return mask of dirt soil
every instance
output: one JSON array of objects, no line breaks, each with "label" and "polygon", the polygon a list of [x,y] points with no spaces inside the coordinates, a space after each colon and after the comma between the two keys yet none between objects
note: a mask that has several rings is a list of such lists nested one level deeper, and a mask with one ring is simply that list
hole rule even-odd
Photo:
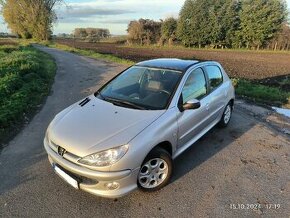
[{"label": "dirt soil", "polygon": [[9,45],[17,45],[18,43],[10,39],[4,38],[0,38],[0,46],[6,45],[4,46]]},{"label": "dirt soil", "polygon": [[290,217],[290,143],[289,135],[284,134],[279,128],[273,127],[265,120],[274,114],[265,109],[248,107],[244,102],[237,102],[231,121],[226,129],[214,128],[174,161],[175,167],[173,177],[170,183],[160,191],[152,193],[145,193],[138,190],[122,198],[113,200],[97,197],[79,190],[75,190],[58,177],[52,170],[43,147],[43,140],[47,126],[56,114],[68,106],[90,94],[123,69],[124,66],[88,58],[50,48],[38,47],[42,50],[50,54],[55,58],[58,68],[51,94],[40,111],[10,143],[0,152],[0,217],[126,217],[262,217]]},{"label": "dirt soil", "polygon": [[112,54],[121,58],[125,58],[137,62],[149,59],[166,57],[175,58],[206,60],[215,60],[221,62],[231,77],[254,79],[266,81],[265,79],[279,76],[290,75],[290,52],[286,53],[278,52],[270,52],[240,51],[218,50],[198,50],[182,48],[155,48],[125,47],[117,44],[107,43],[92,43],[70,40],[57,40],[58,43],[67,45],[81,49],[89,49],[104,54]]}]

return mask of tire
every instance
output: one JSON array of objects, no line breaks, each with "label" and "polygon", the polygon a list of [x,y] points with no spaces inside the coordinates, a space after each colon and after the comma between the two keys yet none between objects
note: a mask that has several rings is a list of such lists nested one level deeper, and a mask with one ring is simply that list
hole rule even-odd
[{"label": "tire", "polygon": [[227,104],[227,106],[226,106],[221,119],[218,124],[219,127],[223,128],[227,127],[227,126],[229,123],[232,116],[232,110],[233,108],[231,104],[229,104],[231,103]]},{"label": "tire", "polygon": [[138,174],[137,183],[139,188],[144,191],[149,192],[157,191],[167,185],[170,180],[172,174],[173,166],[173,162],[171,156],[166,150],[159,148],[155,148],[149,153],[143,162],[140,168],[140,170]]}]

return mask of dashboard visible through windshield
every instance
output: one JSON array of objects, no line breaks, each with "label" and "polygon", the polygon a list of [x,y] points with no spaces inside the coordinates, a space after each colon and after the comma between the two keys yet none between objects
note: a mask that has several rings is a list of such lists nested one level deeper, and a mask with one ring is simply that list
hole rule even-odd
[{"label": "dashboard visible through windshield", "polygon": [[133,108],[137,109],[152,110],[160,110],[165,109],[171,97],[174,92],[176,86],[182,75],[182,72],[173,70],[153,68],[134,66],[125,71],[110,82],[106,85],[97,93],[97,97],[106,101],[112,102],[116,105],[120,106]]}]

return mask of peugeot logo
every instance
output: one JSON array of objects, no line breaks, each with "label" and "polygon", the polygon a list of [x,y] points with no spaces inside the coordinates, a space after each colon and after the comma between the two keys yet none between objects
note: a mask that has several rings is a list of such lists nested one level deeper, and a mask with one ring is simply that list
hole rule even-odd
[{"label": "peugeot logo", "polygon": [[65,154],[66,150],[60,146],[58,148],[58,154],[62,156]]}]

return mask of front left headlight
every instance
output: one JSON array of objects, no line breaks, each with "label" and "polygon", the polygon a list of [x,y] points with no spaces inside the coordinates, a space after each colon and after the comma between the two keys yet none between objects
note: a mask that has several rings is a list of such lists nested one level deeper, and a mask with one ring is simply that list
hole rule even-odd
[{"label": "front left headlight", "polygon": [[125,155],[128,150],[128,145],[124,145],[122,146],[116,147],[89,155],[78,160],[79,163],[90,166],[102,167],[109,166],[115,163],[119,160]]}]

